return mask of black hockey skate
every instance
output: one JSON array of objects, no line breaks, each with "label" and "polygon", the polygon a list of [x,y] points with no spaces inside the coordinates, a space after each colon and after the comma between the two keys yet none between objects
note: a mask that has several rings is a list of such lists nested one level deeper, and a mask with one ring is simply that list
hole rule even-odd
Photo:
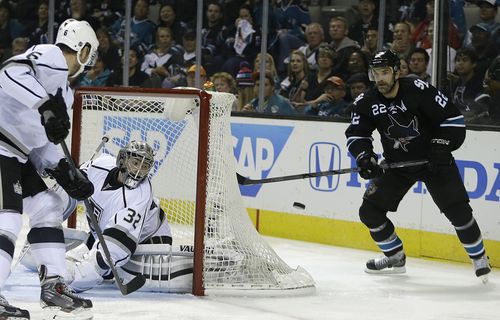
[{"label": "black hockey skate", "polygon": [[30,315],[28,311],[16,307],[9,304],[7,300],[0,294],[0,319],[5,320],[25,320],[30,319]]},{"label": "black hockey skate", "polygon": [[84,320],[93,318],[92,309],[92,303],[89,299],[84,299],[75,294],[73,290],[66,285],[62,277],[58,276],[54,276],[46,277],[47,268],[43,264],[39,269],[39,276],[41,284],[41,289],[40,302],[41,306],[44,311],[45,318],[50,319],[65,319]]},{"label": "black hockey skate", "polygon": [[488,275],[491,271],[491,267],[489,263],[489,258],[485,255],[487,254],[484,254],[480,257],[472,260],[475,271],[476,276],[480,278],[484,284],[488,282]]},{"label": "black hockey skate", "polygon": [[389,257],[385,256],[367,261],[366,266],[365,272],[373,274],[399,274],[407,272],[405,268],[406,257],[403,251],[399,251],[399,252]]}]

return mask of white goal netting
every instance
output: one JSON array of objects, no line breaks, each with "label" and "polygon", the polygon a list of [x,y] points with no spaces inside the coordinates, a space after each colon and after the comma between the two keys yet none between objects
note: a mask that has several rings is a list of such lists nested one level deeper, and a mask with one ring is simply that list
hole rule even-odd
[{"label": "white goal netting", "polygon": [[[165,118],[169,108],[189,108],[200,105],[200,97],[193,95],[156,94],[140,92],[101,92],[83,91],[80,133],[80,162],[90,158],[104,134],[110,139],[102,151],[116,156],[119,149],[133,139],[145,141],[151,145],[156,153],[152,179],[155,196],[159,198],[172,229],[174,245],[200,245],[194,243],[194,231],[197,179],[199,126],[197,116],[199,109],[188,113],[182,121],[173,121]],[[299,267],[295,269],[290,268],[257,233],[244,207],[236,177],[235,162],[230,125],[230,114],[234,96],[229,94],[211,93],[207,153],[208,151],[205,213],[203,285],[206,290],[227,290],[244,289],[261,290],[283,290],[313,288],[315,282],[306,271]],[[77,228],[84,228],[85,222],[80,216]]]}]

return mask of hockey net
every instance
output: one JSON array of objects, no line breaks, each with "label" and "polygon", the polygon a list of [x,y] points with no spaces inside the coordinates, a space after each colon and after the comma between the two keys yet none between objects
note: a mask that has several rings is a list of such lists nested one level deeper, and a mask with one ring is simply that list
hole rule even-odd
[{"label": "hockey net", "polygon": [[[306,271],[300,267],[292,269],[284,262],[256,231],[243,204],[236,177],[236,162],[234,157],[230,127],[230,114],[234,99],[234,95],[189,89],[177,89],[85,88],[76,92],[73,119],[72,153],[78,163],[89,159],[104,135],[110,139],[102,151],[116,156],[120,148],[132,140],[148,141],[156,153],[152,178],[154,194],[158,198],[171,226],[174,245],[194,245],[193,290],[194,295],[236,292],[251,293],[262,292],[275,294],[308,291],[314,288],[314,281]],[[175,107],[189,109],[197,107],[194,112],[189,110],[182,121],[172,121],[165,117]],[[87,229],[84,214],[79,214],[76,220],[76,228]]]}]

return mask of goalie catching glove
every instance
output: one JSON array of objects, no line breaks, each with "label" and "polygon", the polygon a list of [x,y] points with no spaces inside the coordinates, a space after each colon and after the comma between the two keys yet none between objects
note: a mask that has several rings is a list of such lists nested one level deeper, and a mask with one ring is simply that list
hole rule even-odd
[{"label": "goalie catching glove", "polygon": [[61,159],[56,167],[52,169],[47,169],[45,170],[51,177],[55,179],[60,186],[67,192],[69,196],[75,199],[80,200],[85,200],[90,197],[94,193],[94,189],[93,185],[83,173],[78,169],[76,169],[77,174],[75,175],[69,164],[65,158]]},{"label": "goalie catching glove", "polygon": [[45,129],[45,131],[49,141],[55,144],[58,144],[66,138],[69,133],[70,123],[66,105],[62,96],[62,89],[59,88],[55,96],[49,93],[49,99],[44,102],[38,109],[38,111],[41,115],[41,122]]},{"label": "goalie catching glove", "polygon": [[372,179],[380,176],[383,172],[378,163],[378,159],[376,154],[371,151],[364,151],[357,156],[356,161],[358,168],[360,169],[359,174],[362,178],[367,179]]}]

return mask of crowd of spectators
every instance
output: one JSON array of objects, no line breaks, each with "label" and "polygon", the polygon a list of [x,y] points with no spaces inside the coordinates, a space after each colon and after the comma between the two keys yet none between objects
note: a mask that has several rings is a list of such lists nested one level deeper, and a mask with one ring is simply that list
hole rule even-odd
[{"label": "crowd of spectators", "polygon": [[[327,24],[313,20],[308,10],[309,0],[271,0],[269,6],[264,101],[259,103],[259,70],[262,35],[262,0],[210,0],[204,2],[200,75],[203,83],[209,80],[215,84],[215,90],[233,93],[239,98],[233,107],[234,111],[311,115],[323,117],[349,118],[353,100],[361,93],[370,89],[373,84],[368,80],[367,72],[370,61],[377,51],[378,37],[378,0],[354,0],[348,14],[332,16]],[[468,123],[500,125],[500,60],[498,48],[500,44],[500,24],[497,20],[498,0],[450,0],[451,21],[448,25],[448,55],[449,87],[444,89],[463,112]],[[129,86],[171,88],[179,86],[194,86],[196,37],[196,0],[136,0],[132,2],[131,41],[129,60]],[[123,60],[122,54],[125,33],[124,0],[61,0],[56,2],[54,34],[62,20],[73,18],[88,21],[95,30],[99,41],[99,59],[91,70],[72,82],[72,86],[116,86],[122,84]],[[401,57],[401,75],[430,81],[432,71],[432,41],[434,26],[434,0],[387,0],[388,8],[384,32],[384,49],[391,49]],[[48,0],[1,0],[0,6],[0,60],[3,61],[33,45],[48,43]],[[463,6],[477,6],[477,24],[467,26]]]}]

